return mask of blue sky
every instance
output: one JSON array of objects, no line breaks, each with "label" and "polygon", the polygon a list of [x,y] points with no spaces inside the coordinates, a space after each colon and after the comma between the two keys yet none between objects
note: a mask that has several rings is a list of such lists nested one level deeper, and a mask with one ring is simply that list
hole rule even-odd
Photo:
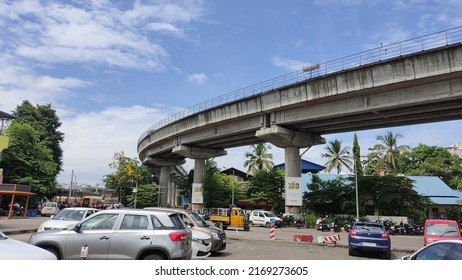
[{"label": "blue sky", "polygon": [[[65,133],[63,170],[58,179],[62,184],[71,182],[71,169],[75,172],[77,182],[81,184],[101,184],[103,176],[113,171],[109,167],[114,153],[123,151],[128,157],[138,157],[136,147],[139,136],[153,124],[181,110],[217,96],[297,70],[304,65],[329,61],[380,46],[462,25],[462,1],[454,0],[382,0],[317,0],[313,1],[291,0],[242,1],[156,0],[32,1],[0,1],[0,110],[10,112],[25,99],[34,104],[51,104],[58,114],[62,123],[61,131]],[[376,136],[385,134],[387,130],[402,134],[400,143],[414,147],[420,143],[446,147],[462,140],[462,120],[440,123],[358,132],[362,153],[377,143]],[[244,154],[250,147],[228,149],[228,155],[216,159],[219,168],[234,167],[243,170]],[[304,154],[303,158],[320,164],[326,163],[321,154],[325,146],[315,146]],[[353,132],[326,136],[327,142],[337,138],[347,146],[352,146]],[[273,146],[272,151],[275,165],[284,161],[283,150]],[[184,168],[193,169],[193,161],[188,161]]]}]

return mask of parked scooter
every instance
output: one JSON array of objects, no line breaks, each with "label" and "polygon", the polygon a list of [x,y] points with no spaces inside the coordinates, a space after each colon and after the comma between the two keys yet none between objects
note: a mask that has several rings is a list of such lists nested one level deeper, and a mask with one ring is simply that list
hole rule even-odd
[{"label": "parked scooter", "polygon": [[317,230],[320,231],[330,231],[330,228],[327,222],[326,218],[322,218],[317,227]]}]

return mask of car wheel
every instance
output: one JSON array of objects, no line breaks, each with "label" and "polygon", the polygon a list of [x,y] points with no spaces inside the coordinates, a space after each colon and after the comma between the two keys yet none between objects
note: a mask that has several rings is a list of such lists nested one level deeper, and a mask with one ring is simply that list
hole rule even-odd
[{"label": "car wheel", "polygon": [[388,260],[391,259],[391,251],[386,251],[385,253],[384,251],[383,258]]},{"label": "car wheel", "polygon": [[58,260],[62,259],[61,258],[60,254],[58,249],[53,247],[45,247],[42,249],[44,249],[55,255]]},{"label": "car wheel", "polygon": [[268,222],[264,225],[268,228],[270,228],[270,223]]},{"label": "car wheel", "polygon": [[151,255],[146,255],[148,256],[144,257],[144,260],[165,260],[165,259],[162,255],[158,254],[149,254]]},{"label": "car wheel", "polygon": [[349,256],[355,256],[356,254],[354,249],[350,248],[349,247],[349,252],[348,250]]}]

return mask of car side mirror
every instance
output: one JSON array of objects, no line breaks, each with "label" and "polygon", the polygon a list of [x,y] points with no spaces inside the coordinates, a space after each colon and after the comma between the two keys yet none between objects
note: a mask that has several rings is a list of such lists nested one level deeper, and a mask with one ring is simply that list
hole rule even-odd
[{"label": "car side mirror", "polygon": [[75,224],[74,231],[76,232],[80,232],[81,226],[81,224],[77,224],[76,226]]}]

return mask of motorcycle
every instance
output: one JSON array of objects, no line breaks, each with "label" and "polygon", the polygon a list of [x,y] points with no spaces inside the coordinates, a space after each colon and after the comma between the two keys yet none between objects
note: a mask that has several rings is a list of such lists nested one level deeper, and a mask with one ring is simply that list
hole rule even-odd
[{"label": "motorcycle", "polygon": [[336,232],[341,232],[341,228],[338,223],[338,221],[335,217],[334,219],[333,226],[333,231]]},{"label": "motorcycle", "polygon": [[326,218],[323,218],[319,223],[317,227],[317,230],[320,231],[330,231],[330,228],[328,224],[327,223]]},{"label": "motorcycle", "polygon": [[294,220],[294,224],[298,230],[299,229],[300,229],[306,225],[303,224],[305,224],[303,219],[301,217]]}]

